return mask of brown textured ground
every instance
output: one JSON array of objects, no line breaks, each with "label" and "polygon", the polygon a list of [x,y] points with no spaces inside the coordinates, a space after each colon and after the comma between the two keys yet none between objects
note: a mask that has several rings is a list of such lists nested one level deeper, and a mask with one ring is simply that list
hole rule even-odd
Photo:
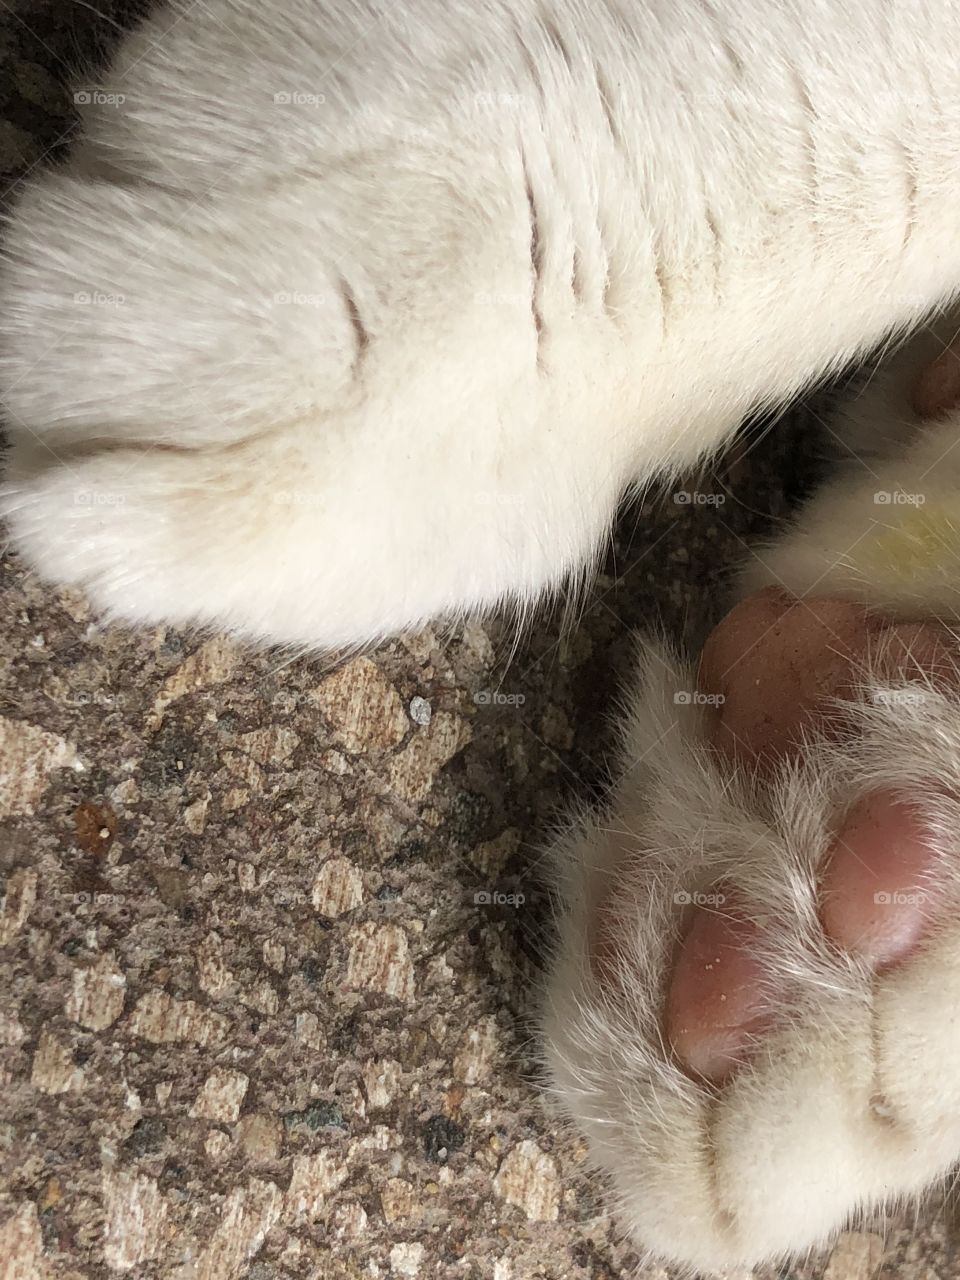
[{"label": "brown textured ground", "polygon": [[[582,1165],[583,1152],[538,1095],[529,1020],[548,914],[536,850],[558,801],[602,786],[612,694],[628,663],[631,627],[655,622],[692,643],[717,608],[723,571],[789,502],[782,478],[808,472],[797,444],[809,421],[795,414],[746,462],[699,486],[726,501],[698,507],[662,500],[624,518],[614,551],[570,634],[548,615],[531,627],[511,661],[511,630],[493,623],[406,637],[342,666],[246,653],[224,642],[162,630],[138,635],[99,627],[80,597],[45,589],[8,553],[0,566],[0,860],[6,884],[0,930],[0,1279],[125,1275],[206,1280],[391,1276],[446,1280],[609,1280],[634,1273]],[[15,2],[0,6],[0,158],[10,183],[65,141],[73,126],[68,70],[107,47],[131,6]],[[845,1236],[831,1258],[779,1275],[847,1280],[957,1275],[950,1234],[936,1215],[925,1229]],[[525,895],[521,909],[482,906],[474,894],[495,889]]]}]

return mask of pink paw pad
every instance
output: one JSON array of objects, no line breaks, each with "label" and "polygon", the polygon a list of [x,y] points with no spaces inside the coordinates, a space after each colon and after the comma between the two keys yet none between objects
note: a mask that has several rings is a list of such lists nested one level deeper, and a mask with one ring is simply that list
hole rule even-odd
[{"label": "pink paw pad", "polygon": [[677,953],[666,1006],[666,1036],[678,1059],[691,1074],[713,1082],[720,1082],[743,1062],[752,1039],[767,1026],[775,1010],[765,989],[763,968],[752,949],[758,940],[759,926],[728,896],[719,891],[715,896],[725,901],[713,909],[695,907],[689,929]]},{"label": "pink paw pad", "polygon": [[845,816],[828,853],[820,886],[820,915],[825,932],[837,944],[877,968],[905,959],[921,940],[930,918],[938,855],[933,836],[926,827],[918,807],[882,790],[862,798]]},{"label": "pink paw pad", "polygon": [[[832,941],[877,969],[906,958],[922,940],[929,922],[938,858],[933,837],[925,827],[918,808],[882,790],[864,797],[845,815],[827,853],[820,888],[820,917],[825,932]],[[666,1033],[677,1059],[690,1074],[719,1084],[746,1059],[757,1036],[776,1019],[777,994],[755,948],[761,931],[746,903],[712,909],[697,907],[676,957],[666,1005]]]},{"label": "pink paw pad", "polygon": [[[701,664],[701,688],[724,695],[710,730],[717,750],[734,763],[758,768],[761,774],[798,749],[805,727],[814,721],[829,732],[843,732],[830,703],[832,698],[852,696],[859,666],[872,650],[880,670],[894,678],[925,673],[941,677],[954,671],[954,656],[947,632],[935,624],[899,624],[867,612],[862,606],[834,600],[797,601],[777,590],[767,590],[739,604],[710,635]],[[886,789],[866,794],[841,815],[823,861],[818,891],[820,923],[828,939],[877,971],[904,959],[922,942],[931,919],[939,856],[934,837],[923,817],[922,797],[911,800]],[[679,1062],[691,1075],[719,1084],[746,1060],[758,1036],[775,1021],[777,1010],[789,997],[764,969],[757,910],[718,889],[723,906],[694,908],[674,962],[665,1008],[665,1034]]]}]

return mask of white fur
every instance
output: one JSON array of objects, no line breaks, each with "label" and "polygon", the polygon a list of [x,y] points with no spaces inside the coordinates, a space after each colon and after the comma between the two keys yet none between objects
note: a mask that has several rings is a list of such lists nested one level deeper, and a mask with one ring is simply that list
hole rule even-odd
[{"label": "white fur", "polygon": [[934,422],[920,423],[909,398],[922,370],[960,336],[960,312],[953,310],[926,326],[881,366],[856,396],[843,404],[829,428],[848,458],[840,473],[807,504],[799,518],[768,546],[757,548],[743,576],[744,589],[786,584],[801,595],[815,592],[861,600],[903,616],[960,618],[960,411],[950,411]]},{"label": "white fur", "polygon": [[[960,701],[928,690],[921,706],[912,688],[874,685],[853,714],[862,736],[845,749],[814,739],[797,770],[785,769],[767,795],[721,773],[704,744],[696,711],[674,705],[675,690],[692,687],[694,672],[661,652],[646,661],[625,745],[626,771],[608,810],[576,825],[559,849],[565,910],[550,979],[544,1031],[554,1091],[589,1139],[593,1163],[610,1176],[620,1217],[642,1247],[698,1269],[791,1258],[823,1243],[851,1218],[923,1191],[960,1156],[959,1095],[952,1067],[960,1050],[960,940],[954,927],[937,934],[921,955],[877,979],[859,962],[828,945],[817,915],[816,876],[830,837],[830,820],[859,796],[885,784],[906,791],[931,779],[960,788]],[[681,1071],[663,1042],[661,1010],[685,902],[720,883],[733,887],[777,923],[764,966],[790,993],[780,1004],[785,1025],[762,1038],[753,1061],[720,1091],[697,1085]],[[596,980],[585,957],[589,923],[612,880],[618,887],[624,997]],[[960,897],[958,830],[960,804],[945,798],[929,806],[948,874],[942,910],[955,919]]]},{"label": "white fur", "polygon": [[756,403],[778,401],[819,372],[919,316],[960,284],[960,66],[960,12],[944,5],[622,0],[485,0],[485,4],[217,0],[165,9],[126,40],[99,88],[126,101],[92,106],[83,142],[67,170],[32,179],[13,215],[0,291],[0,374],[14,444],[4,505],[17,544],[46,577],[84,585],[105,610],[132,621],[202,622],[267,640],[325,646],[365,642],[432,616],[534,596],[590,563],[624,489],[714,449]]},{"label": "white fur", "polygon": [[[955,924],[960,906],[960,699],[918,669],[908,682],[891,686],[864,669],[860,697],[849,705],[852,735],[841,745],[812,731],[799,763],[785,763],[771,782],[721,769],[706,742],[701,708],[674,698],[696,688],[696,670],[661,645],[643,645],[638,684],[630,694],[621,779],[604,812],[584,815],[556,846],[562,923],[545,1003],[544,1036],[554,1091],[588,1136],[593,1162],[610,1176],[622,1218],[642,1246],[698,1269],[791,1258],[826,1242],[844,1223],[923,1192],[960,1159],[959,1089],[953,1066],[960,1051],[960,935]],[[842,595],[910,617],[957,617],[960,523],[960,412],[935,425],[919,423],[908,401],[919,371],[959,332],[956,314],[918,335],[827,425],[857,453],[777,541],[759,551],[742,578],[742,592],[772,583],[797,594]],[[663,1042],[661,1013],[685,901],[728,884],[775,924],[762,967],[774,978],[783,1027],[761,1039],[753,1061],[720,1090],[699,1086],[684,1074]],[[935,929],[919,954],[879,975],[828,943],[818,917],[817,876],[838,817],[860,797],[884,787],[923,801],[941,858]],[[586,956],[590,925],[612,882],[618,891],[618,968],[626,997],[594,976]],[[917,543],[911,531],[918,512],[936,536]],[[906,559],[888,554],[906,528]],[[876,501],[896,492],[912,501]],[[956,547],[948,539],[955,515]]]},{"label": "white fur", "polygon": [[[12,445],[2,503],[16,546],[45,578],[82,585],[117,618],[213,625],[261,640],[322,646],[362,644],[430,617],[534,597],[590,565],[625,490],[713,451],[755,405],[778,403],[813,377],[918,320],[960,290],[960,9],[923,0],[602,0],[408,0],[212,0],[168,6],[124,42],[98,88],[126,99],[90,108],[83,139],[66,168],[30,178],[9,223],[0,287],[0,380]],[[939,1077],[956,1060],[957,1029],[944,1015],[960,994],[957,940],[945,934],[926,957],[873,985],[856,965],[824,950],[813,919],[813,883],[830,806],[881,778],[900,783],[921,766],[950,781],[960,771],[960,720],[955,702],[938,694],[905,728],[884,703],[864,703],[862,752],[817,743],[769,801],[720,779],[700,740],[696,707],[674,719],[672,660],[660,653],[636,694],[626,752],[642,759],[627,771],[610,813],[611,839],[587,816],[566,841],[569,901],[546,1027],[557,1089],[613,1183],[627,1225],[648,1249],[702,1266],[791,1254],[815,1245],[860,1206],[918,1190],[960,1152],[955,1089]],[[785,944],[769,960],[790,970],[798,1014],[715,1103],[674,1069],[657,1031],[678,885],[691,892],[721,872],[785,918]],[[631,1005],[626,1014],[593,988],[583,962],[586,911],[624,858]],[[810,515],[777,562],[775,576],[809,586],[835,541],[849,498],[839,514]],[[830,586],[871,594],[870,574],[831,572]],[[946,839],[960,815],[945,797],[938,812]]]}]

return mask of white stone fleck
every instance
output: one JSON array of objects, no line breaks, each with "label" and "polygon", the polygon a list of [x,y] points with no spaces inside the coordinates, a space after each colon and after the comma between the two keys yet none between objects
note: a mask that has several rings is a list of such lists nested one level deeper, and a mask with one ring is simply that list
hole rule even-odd
[{"label": "white stone fleck", "polygon": [[349,1240],[361,1239],[368,1231],[368,1217],[360,1203],[354,1200],[337,1205],[333,1215],[333,1225],[335,1233],[339,1238]]},{"label": "white stone fleck", "polygon": [[41,1032],[32,1063],[31,1082],[33,1086],[48,1094],[59,1094],[81,1088],[84,1080],[83,1071],[74,1063],[71,1049],[45,1027]]},{"label": "white stone fleck", "polygon": [[428,796],[440,771],[458,751],[470,741],[472,731],[465,720],[448,712],[441,711],[433,715],[430,722],[414,735],[408,745],[391,760],[388,775],[389,791],[397,798],[409,804],[419,803]]},{"label": "white stone fleck", "polygon": [[341,1157],[337,1157],[330,1149],[324,1149],[314,1155],[299,1155],[294,1157],[291,1181],[286,1196],[284,1214],[285,1220],[294,1225],[312,1222],[318,1217],[323,1206],[325,1196],[339,1187],[347,1178],[347,1169]]},{"label": "white stone fleck", "polygon": [[282,1194],[274,1183],[253,1179],[244,1187],[235,1189],[223,1203],[219,1225],[191,1271],[191,1280],[235,1280],[241,1273],[247,1261],[260,1249],[267,1234],[279,1217],[283,1202]]},{"label": "white stone fleck", "polygon": [[347,1159],[348,1163],[355,1159],[360,1152],[381,1151],[387,1151],[394,1147],[401,1145],[403,1139],[394,1130],[385,1125],[376,1125],[362,1138],[350,1144]]},{"label": "white stone fleck", "polygon": [[134,779],[129,778],[113,787],[108,793],[113,807],[121,809],[137,804],[141,798],[140,789]]},{"label": "white stone fleck", "polygon": [[279,1010],[279,997],[276,990],[268,980],[264,979],[242,995],[243,1002],[252,1008],[268,1017],[273,1017]]},{"label": "white stone fleck", "polygon": [[183,822],[188,831],[197,835],[202,834],[205,828],[207,813],[211,797],[209,792],[186,807],[183,812]]},{"label": "white stone fleck", "polygon": [[237,740],[237,748],[252,760],[264,766],[285,764],[300,742],[299,735],[292,730],[281,726],[271,726],[243,734]]},{"label": "white stone fleck", "polygon": [[50,775],[57,769],[70,768],[81,771],[84,767],[73,746],[63,738],[28,723],[0,716],[0,819],[15,815],[32,814],[35,806],[51,781]]},{"label": "white stone fleck", "polygon": [[240,664],[241,650],[225,638],[217,637],[202,644],[194,653],[190,654],[171,676],[165,681],[146,720],[146,728],[153,733],[160,727],[166,708],[184,695],[224,682],[231,678]]},{"label": "white stone fleck", "polygon": [[417,695],[412,698],[409,705],[409,714],[411,719],[419,725],[424,726],[429,724],[432,716],[432,707],[429,701],[421,696]]},{"label": "white stone fleck", "polygon": [[345,857],[335,857],[328,860],[319,871],[312,888],[311,903],[317,912],[326,917],[335,918],[360,905],[363,900],[363,882],[359,869]]},{"label": "white stone fleck", "polygon": [[345,983],[348,988],[375,991],[406,1001],[412,1001],[415,987],[413,963],[410,956],[407,936],[403,929],[394,925],[378,925],[372,922],[366,922],[349,931],[350,946]]},{"label": "white stone fleck", "polygon": [[268,1113],[251,1113],[241,1119],[237,1131],[242,1148],[248,1160],[254,1164],[271,1163],[279,1158],[282,1145],[280,1123],[277,1117]]},{"label": "white stone fleck", "polygon": [[397,1061],[390,1059],[371,1059],[363,1065],[362,1074],[368,1105],[373,1110],[385,1108],[392,1102],[399,1088],[401,1077],[401,1067]]},{"label": "white stone fleck", "polygon": [[233,1123],[239,1118],[241,1106],[249,1084],[249,1078],[243,1073],[223,1068],[215,1068],[207,1078],[190,1112],[191,1117],[203,1118],[222,1123]]},{"label": "white stone fleck", "polygon": [[334,733],[345,749],[353,753],[385,749],[398,745],[408,731],[408,722],[397,691],[369,658],[357,657],[329,675],[308,696],[329,722]]},{"label": "white stone fleck", "polygon": [[170,1043],[189,1040],[205,1046],[220,1039],[226,1034],[229,1024],[226,1018],[202,1007],[191,1000],[176,1000],[161,989],[146,993],[138,1001],[128,1021],[129,1032],[154,1043]]},{"label": "white stone fleck", "polygon": [[0,903],[0,946],[7,946],[22,928],[35,904],[38,879],[36,871],[30,868],[19,868],[10,873],[6,881],[4,895]]},{"label": "white stone fleck", "polygon": [[246,893],[251,893],[255,891],[257,887],[257,874],[256,867],[252,864],[248,862],[239,862],[236,866],[237,881],[241,890]]},{"label": "white stone fleck", "polygon": [[109,952],[100,956],[91,966],[75,968],[73,972],[72,989],[65,1005],[65,1013],[70,1019],[91,1030],[100,1031],[111,1025],[122,1014],[127,979],[118,967],[114,954]]},{"label": "white stone fleck", "polygon": [[210,932],[198,946],[196,956],[197,977],[200,988],[213,997],[219,997],[232,985],[233,975],[227,968],[225,963],[222,938],[215,932]]},{"label": "white stone fleck", "polygon": [[295,1023],[295,1033],[297,1040],[315,1049],[322,1050],[325,1045],[325,1038],[320,1028],[319,1020],[316,1014],[311,1011],[302,1011],[297,1013]]},{"label": "white stone fleck", "polygon": [[230,1149],[232,1145],[229,1135],[220,1129],[213,1129],[208,1132],[204,1142],[204,1151],[210,1159],[216,1161],[222,1160]]},{"label": "white stone fleck", "polygon": [[416,1188],[408,1181],[397,1176],[387,1180],[381,1188],[380,1195],[384,1218],[390,1224],[411,1217],[415,1212],[418,1202]]},{"label": "white stone fleck", "polygon": [[424,1246],[418,1243],[398,1243],[391,1249],[390,1256],[391,1271],[394,1275],[405,1277],[415,1277],[419,1276],[424,1257]]},{"label": "white stone fleck", "polygon": [[241,808],[249,802],[251,798],[251,793],[247,789],[240,787],[231,787],[224,792],[221,801],[221,807],[226,812],[233,812]]},{"label": "white stone fleck", "polygon": [[44,1258],[41,1230],[35,1205],[31,1202],[23,1202],[0,1225],[0,1276],[5,1280],[45,1280],[52,1275],[51,1268]]},{"label": "white stone fleck", "polygon": [[871,1280],[881,1265],[885,1251],[884,1243],[880,1235],[864,1232],[847,1232],[838,1237],[823,1274],[823,1280]]},{"label": "white stone fleck", "polygon": [[503,1160],[493,1182],[495,1192],[507,1203],[519,1207],[530,1221],[556,1221],[558,1217],[560,1188],[556,1162],[539,1148],[534,1140],[525,1140],[512,1149]]},{"label": "white stone fleck", "polygon": [[490,1075],[491,1062],[495,1056],[498,1042],[496,1020],[490,1016],[477,1025],[467,1029],[460,1041],[454,1059],[453,1068],[455,1078],[467,1085],[476,1085],[486,1081]]},{"label": "white stone fleck", "polygon": [[115,1270],[126,1271],[159,1255],[163,1247],[168,1208],[155,1180],[125,1171],[103,1171],[103,1192],[105,1223],[102,1249],[107,1265]]},{"label": "white stone fleck", "polygon": [[24,1040],[26,1033],[18,1018],[14,1015],[0,1012],[0,1045],[7,1047],[14,1047]]}]

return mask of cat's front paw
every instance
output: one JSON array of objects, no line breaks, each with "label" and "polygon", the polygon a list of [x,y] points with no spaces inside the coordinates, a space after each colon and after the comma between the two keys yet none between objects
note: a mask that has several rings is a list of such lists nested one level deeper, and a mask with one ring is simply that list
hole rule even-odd
[{"label": "cat's front paw", "polygon": [[[528,307],[490,305],[494,282],[529,277],[529,235],[516,245],[488,227],[490,256],[479,250],[471,196],[452,199],[438,176],[382,162],[377,173],[398,211],[396,235],[380,237],[365,182],[347,172],[335,180],[295,174],[278,186],[265,181],[244,193],[210,190],[202,201],[146,184],[117,184],[70,170],[32,180],[8,222],[0,274],[0,410],[10,441],[0,502],[15,547],[46,580],[83,587],[100,610],[126,622],[210,625],[259,640],[314,648],[358,647],[429,620],[514,601],[529,602],[592,562],[631,474],[629,447],[582,430],[588,415],[605,419],[603,395],[567,355],[574,351],[592,369],[589,337],[566,329],[549,377],[537,364],[537,332]],[[591,331],[598,354],[608,348],[603,328]],[[487,206],[482,174],[476,204]]]},{"label": "cat's front paw", "polygon": [[799,598],[771,588],[742,601],[711,635],[697,671],[650,650],[627,737],[624,774],[607,814],[574,827],[562,849],[567,909],[549,993],[546,1033],[553,1084],[564,1107],[586,1133],[595,1163],[610,1176],[621,1220],[649,1251],[703,1269],[790,1257],[816,1247],[856,1216],[914,1196],[946,1173],[960,1155],[956,1061],[960,1048],[960,874],[960,686],[957,638],[937,622],[906,622],[836,598]]}]

